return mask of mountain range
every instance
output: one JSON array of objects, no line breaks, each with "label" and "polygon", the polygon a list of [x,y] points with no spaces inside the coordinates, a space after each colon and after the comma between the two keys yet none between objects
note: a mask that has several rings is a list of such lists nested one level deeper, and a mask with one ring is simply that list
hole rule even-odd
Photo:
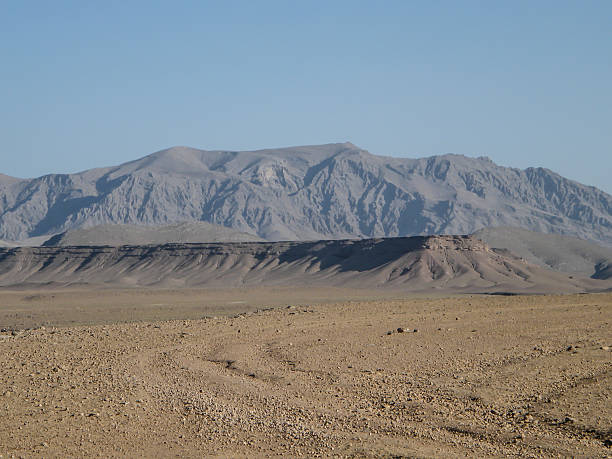
[{"label": "mountain range", "polygon": [[0,248],[0,287],[22,288],[57,287],[161,287],[165,288],[194,287],[232,288],[254,286],[383,288],[417,292],[492,293],[575,293],[589,291],[605,291],[611,287],[610,279],[592,279],[571,276],[529,264],[505,250],[494,250],[472,236],[427,236],[423,237],[301,242],[262,242],[103,246],[33,247]]},{"label": "mountain range", "polygon": [[535,231],[568,235],[612,246],[612,196],[596,188],[572,181],[544,168],[514,169],[497,165],[487,158],[472,158],[459,155],[445,155],[416,159],[376,156],[350,143],[341,143],[243,152],[229,151],[206,151],[183,147],[170,148],[121,165],[95,169],[73,174],[52,174],[32,179],[20,179],[0,174],[0,239],[12,241],[64,232],[71,229],[106,224],[156,225],[200,221],[224,226],[268,240],[307,240],[385,237],[437,234],[469,234],[483,227],[512,226]]},{"label": "mountain range", "polygon": [[79,228],[60,233],[39,244],[43,246],[93,246],[150,245],[156,245],[172,243],[241,242],[253,242],[262,241],[262,239],[250,234],[241,232],[228,228],[204,222],[184,222],[176,224],[158,226],[124,225],[108,224],[85,228]]}]

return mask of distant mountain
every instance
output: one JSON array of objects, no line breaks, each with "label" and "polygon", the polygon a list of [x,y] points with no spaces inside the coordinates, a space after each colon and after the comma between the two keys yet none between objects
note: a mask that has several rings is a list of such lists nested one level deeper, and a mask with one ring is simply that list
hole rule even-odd
[{"label": "distant mountain", "polygon": [[25,180],[0,175],[0,239],[11,240],[63,232],[74,228],[111,223],[157,225],[188,221],[205,221],[253,234],[268,240],[311,240],[435,234],[467,234],[483,227],[512,226],[543,232],[566,234],[612,246],[612,196],[600,190],[566,179],[547,169],[533,168],[522,170],[498,166],[488,159],[449,155],[412,159],[376,156],[349,143],[244,152],[205,151],[182,147],[171,148],[119,166],[90,170],[75,174],[56,174]]},{"label": "distant mountain", "polygon": [[466,236],[432,236],[424,237],[303,242],[264,242],[197,244],[175,244],[110,247],[34,247],[0,248],[0,287],[22,288],[80,286],[127,287],[207,287],[224,288],[254,286],[287,286],[383,288],[417,292],[490,293],[572,293],[610,289],[610,281],[569,276],[526,263],[509,252],[492,250],[479,240]]},{"label": "distant mountain", "polygon": [[485,228],[474,233],[473,237],[481,240],[493,248],[508,249],[515,255],[523,258],[528,262],[553,270],[596,279],[612,279],[612,248],[604,247],[572,237],[538,233],[518,228],[500,227],[502,228]]},{"label": "distant mountain", "polygon": [[49,239],[49,235],[43,235],[45,236],[40,236],[23,239],[19,241],[12,241],[0,240],[0,247],[7,247],[30,246],[40,246]]},{"label": "distant mountain", "polygon": [[262,241],[262,239],[250,234],[241,232],[228,228],[204,222],[189,222],[176,224],[159,226],[119,225],[109,224],[86,228],[80,228],[61,233],[52,237],[43,244],[43,246],[96,246],[107,245],[111,246],[130,245],[155,245],[171,243],[239,242],[247,242]]}]

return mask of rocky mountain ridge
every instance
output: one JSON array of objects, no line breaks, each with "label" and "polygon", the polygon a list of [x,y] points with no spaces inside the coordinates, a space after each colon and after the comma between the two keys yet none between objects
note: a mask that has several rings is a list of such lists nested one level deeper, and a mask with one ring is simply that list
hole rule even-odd
[{"label": "rocky mountain ridge", "polygon": [[262,239],[250,234],[241,232],[228,228],[204,222],[184,222],[170,225],[154,226],[108,224],[85,228],[79,228],[55,235],[44,242],[42,246],[81,246],[86,245],[95,246],[108,245],[112,246],[129,245],[156,245],[172,243],[238,242],[262,241]]},{"label": "rocky mountain ridge", "polygon": [[198,150],[185,147],[170,148],[119,166],[94,169],[75,174],[54,174],[32,179],[16,179],[0,175],[0,239],[16,240],[107,223],[146,225],[159,225],[187,221],[205,221],[253,234],[268,240],[308,240],[402,236],[432,234],[469,234],[483,227],[512,226],[538,231],[570,235],[612,246],[612,196],[600,190],[574,182],[544,168],[516,169],[498,166],[488,159],[449,155],[417,159],[376,156],[349,143],[244,152]]},{"label": "rocky mountain ridge", "polygon": [[433,236],[423,237],[305,242],[251,242],[239,243],[143,245],[114,247],[108,246],[36,247],[0,248],[0,286],[18,288],[95,286],[100,287],[160,287],[164,288],[197,287],[232,288],[250,286],[312,286],[370,288],[395,288],[403,291],[484,293],[503,292],[533,293],[599,291],[610,287],[609,281],[573,277],[530,265],[506,251],[493,251],[480,240],[467,236]]}]

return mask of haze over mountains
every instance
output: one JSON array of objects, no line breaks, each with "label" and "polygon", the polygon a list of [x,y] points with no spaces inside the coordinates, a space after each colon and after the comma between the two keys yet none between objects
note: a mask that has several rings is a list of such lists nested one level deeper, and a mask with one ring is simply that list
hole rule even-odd
[{"label": "haze over mountains", "polygon": [[515,226],[537,231],[570,235],[612,246],[612,196],[600,190],[564,178],[549,170],[541,168],[515,169],[498,166],[486,158],[475,159],[457,155],[447,155],[416,159],[375,156],[349,143],[245,152],[205,151],[182,147],[171,148],[119,166],[94,169],[75,174],[54,174],[32,179],[22,179],[0,176],[0,239],[15,240],[58,233],[74,228],[105,224],[156,225],[187,221],[205,221],[253,234],[268,240],[310,240],[402,236],[425,234],[467,234],[489,226]]}]

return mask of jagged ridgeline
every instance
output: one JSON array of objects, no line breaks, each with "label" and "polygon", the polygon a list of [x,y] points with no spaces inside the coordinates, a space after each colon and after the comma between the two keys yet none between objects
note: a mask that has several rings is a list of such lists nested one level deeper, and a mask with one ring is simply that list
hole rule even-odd
[{"label": "jagged ridgeline", "polygon": [[75,174],[54,174],[27,180],[0,176],[0,239],[15,240],[59,233],[75,228],[106,224],[162,225],[176,222],[205,221],[270,240],[306,240],[404,236],[423,234],[468,234],[483,227],[506,226],[570,235],[612,246],[612,195],[564,178],[547,169],[533,168],[522,170],[498,166],[488,159],[449,155],[412,159],[375,156],[349,143],[244,152],[205,151],[182,147],[171,148],[119,166],[95,169]]}]

